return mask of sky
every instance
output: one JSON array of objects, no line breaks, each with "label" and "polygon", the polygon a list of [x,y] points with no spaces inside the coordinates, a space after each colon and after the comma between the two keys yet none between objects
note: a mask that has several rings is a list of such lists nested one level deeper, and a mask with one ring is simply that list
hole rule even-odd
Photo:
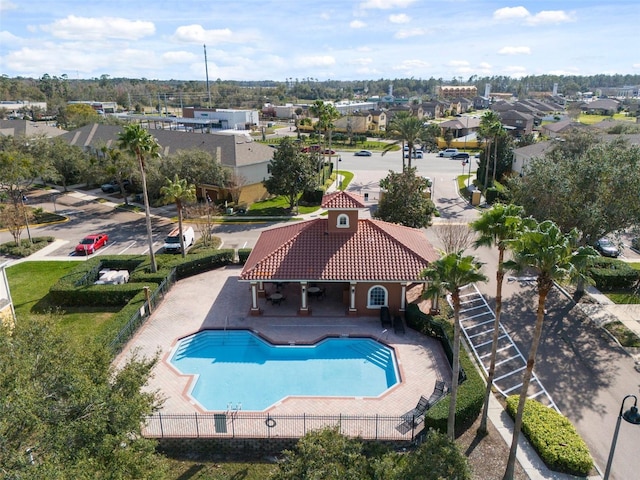
[{"label": "sky", "polygon": [[612,74],[640,74],[640,53],[637,30],[640,23],[640,4],[633,0],[561,0],[505,1],[479,0],[171,0],[0,0],[0,74],[10,77],[66,76],[71,79],[110,77],[145,78],[153,80],[206,80],[218,80],[354,80],[406,78],[426,79],[434,78],[467,80],[470,76],[579,75]]}]

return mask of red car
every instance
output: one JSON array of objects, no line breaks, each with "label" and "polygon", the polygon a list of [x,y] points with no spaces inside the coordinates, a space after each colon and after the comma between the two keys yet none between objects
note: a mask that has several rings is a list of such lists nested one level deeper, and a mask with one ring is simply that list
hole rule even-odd
[{"label": "red car", "polygon": [[83,254],[88,255],[93,254],[97,250],[106,244],[108,240],[108,235],[103,233],[99,234],[94,234],[86,236],[75,248],[75,252],[78,254]]}]

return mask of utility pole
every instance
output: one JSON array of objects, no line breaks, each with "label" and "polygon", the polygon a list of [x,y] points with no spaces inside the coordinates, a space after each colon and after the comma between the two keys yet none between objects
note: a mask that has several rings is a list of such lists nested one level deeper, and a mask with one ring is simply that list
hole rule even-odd
[{"label": "utility pole", "polygon": [[204,49],[205,68],[206,76],[206,84],[208,99],[208,107],[211,108],[211,95],[209,83],[208,68],[207,58],[206,49],[206,45],[207,44],[203,45]]}]

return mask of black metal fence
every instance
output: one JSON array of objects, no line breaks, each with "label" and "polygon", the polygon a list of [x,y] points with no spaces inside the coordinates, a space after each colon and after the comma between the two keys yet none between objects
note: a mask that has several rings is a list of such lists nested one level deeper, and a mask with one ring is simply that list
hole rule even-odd
[{"label": "black metal fence", "polygon": [[174,267],[160,284],[149,296],[149,300],[144,303],[142,307],[133,314],[124,327],[120,330],[109,344],[109,348],[114,355],[120,352],[122,348],[125,344],[137,330],[140,326],[149,316],[151,312],[164,298],[170,289],[176,281],[176,270]]},{"label": "black metal fence", "polygon": [[339,414],[341,415],[315,415],[303,414],[299,415],[271,414],[259,412],[229,411],[218,413],[169,414],[158,413],[148,417],[143,430],[144,436],[154,438],[302,438],[308,431],[338,426],[340,434],[370,440],[413,441],[422,428],[422,416],[390,416],[374,415],[368,416]]}]

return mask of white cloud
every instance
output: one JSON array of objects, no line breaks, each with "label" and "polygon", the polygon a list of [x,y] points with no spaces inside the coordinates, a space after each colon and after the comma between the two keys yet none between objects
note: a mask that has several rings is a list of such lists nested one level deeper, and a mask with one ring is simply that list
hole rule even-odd
[{"label": "white cloud", "polygon": [[487,62],[482,62],[479,64],[479,68],[481,68],[483,70],[491,69],[492,67],[492,65]]},{"label": "white cloud", "polygon": [[494,20],[501,21],[505,21],[522,18],[527,18],[531,16],[530,12],[526,8],[522,6],[516,7],[505,7],[494,11],[493,16]]},{"label": "white cloud", "polygon": [[334,57],[328,55],[320,56],[316,56],[298,57],[295,62],[297,66],[304,67],[322,67],[331,66],[337,63]]},{"label": "white cloud", "polygon": [[399,39],[409,38],[412,37],[417,36],[421,36],[426,34],[425,30],[421,28],[414,28],[412,29],[404,29],[400,30],[394,34],[394,38]]},{"label": "white cloud", "polygon": [[632,65],[633,68],[639,68],[640,70],[640,63],[635,63],[633,64]]},{"label": "white cloud", "polygon": [[414,72],[419,71],[430,68],[431,66],[429,63],[422,60],[413,59],[411,60],[407,60],[403,61],[399,64],[392,67],[393,70],[408,72]]},{"label": "white cloud", "polygon": [[4,11],[15,10],[18,8],[16,4],[8,0],[3,0],[0,4],[0,12]]},{"label": "white cloud", "polygon": [[542,11],[526,19],[526,23],[530,25],[553,24],[565,23],[575,21],[574,14],[569,14],[561,10],[555,11]]},{"label": "white cloud", "polygon": [[389,16],[389,20],[391,23],[398,24],[403,24],[408,23],[411,21],[411,17],[405,14],[395,14]]},{"label": "white cloud", "polygon": [[466,67],[470,66],[470,62],[463,60],[451,60],[446,64],[449,66],[456,68]]},{"label": "white cloud", "polygon": [[184,51],[170,51],[172,52],[167,52],[162,55],[163,60],[167,63],[176,64],[196,62],[198,56],[190,52]]},{"label": "white cloud", "polygon": [[362,57],[360,58],[351,59],[348,63],[355,65],[359,65],[363,66],[368,65],[373,63],[373,58]]},{"label": "white cloud", "polygon": [[374,9],[387,10],[397,8],[405,8],[415,2],[415,0],[368,0],[361,3],[359,8],[366,9]]},{"label": "white cloud", "polygon": [[152,22],[142,21],[132,21],[127,19],[114,17],[78,17],[74,15],[70,15],[65,18],[58,20],[49,25],[44,25],[39,28],[44,31],[48,32],[55,37],[70,40],[92,40],[108,38],[131,40],[135,40],[155,34],[155,26]]},{"label": "white cloud", "polygon": [[357,29],[366,27],[367,25],[366,23],[359,20],[354,20],[350,22],[349,26],[354,29]]},{"label": "white cloud", "polygon": [[172,39],[179,42],[203,44],[236,43],[246,43],[255,42],[258,36],[251,32],[235,32],[228,28],[222,29],[212,29],[208,30],[196,23],[191,25],[181,26],[176,29]]},{"label": "white cloud", "polygon": [[493,14],[493,19],[501,22],[517,20],[524,20],[525,23],[529,25],[535,25],[552,24],[565,23],[575,21],[575,13],[568,13],[562,10],[555,10],[541,11],[535,14],[531,14],[525,7],[519,6],[517,7],[507,7],[496,10]]},{"label": "white cloud", "polygon": [[526,67],[522,66],[508,66],[503,70],[509,75],[515,77],[521,77],[525,75],[526,75],[527,71]]},{"label": "white cloud", "polygon": [[527,54],[531,54],[531,50],[530,47],[524,46],[508,46],[501,48],[498,52],[498,54],[505,55],[514,55]]}]

